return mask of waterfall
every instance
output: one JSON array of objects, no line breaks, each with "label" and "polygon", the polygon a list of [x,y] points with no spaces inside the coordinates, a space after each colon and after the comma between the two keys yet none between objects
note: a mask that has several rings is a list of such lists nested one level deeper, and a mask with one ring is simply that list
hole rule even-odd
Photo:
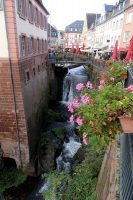
[{"label": "waterfall", "polygon": [[[60,124],[61,129],[63,124],[64,127],[63,130],[64,131],[66,136],[65,139],[62,149],[62,151],[58,157],[56,159],[57,166],[56,171],[59,172],[63,171],[70,172],[71,170],[72,165],[74,162],[74,157],[77,152],[81,146],[81,142],[79,137],[76,135],[74,130],[75,128],[75,124],[69,121],[62,123],[62,125]],[[63,101],[60,104],[60,108],[64,107],[65,105],[65,111],[63,108],[63,112],[67,112],[67,103],[73,101],[74,97],[79,95],[79,92],[76,91],[76,84],[81,83],[87,83],[88,79],[88,77],[85,70],[83,66],[81,66],[76,68],[68,70],[68,73],[67,73],[63,83],[63,98],[62,96]],[[47,190],[50,186],[50,178],[48,178],[48,180],[42,185],[37,194],[37,196],[45,190]]]},{"label": "waterfall", "polygon": [[74,97],[79,95],[79,93],[76,89],[76,85],[79,83],[87,83],[88,79],[88,77],[86,73],[85,68],[82,66],[72,69],[69,69],[67,74],[64,80],[63,85],[63,96],[62,98],[64,102],[72,102],[74,98]]}]

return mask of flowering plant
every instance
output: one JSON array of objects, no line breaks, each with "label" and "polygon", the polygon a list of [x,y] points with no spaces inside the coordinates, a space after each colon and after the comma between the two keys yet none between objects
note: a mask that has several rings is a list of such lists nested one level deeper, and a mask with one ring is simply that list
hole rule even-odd
[{"label": "flowering plant", "polygon": [[111,72],[115,72],[115,68],[113,71],[112,69],[110,74],[108,71],[107,78],[104,80],[100,80],[100,85],[94,88],[93,87],[92,83],[90,83],[90,81],[85,85],[84,85],[80,83],[76,86],[77,89],[81,91],[81,93],[80,97],[76,97],[72,103],[68,105],[69,109],[69,111],[73,113],[72,114],[69,121],[73,121],[77,123],[78,127],[78,128],[82,134],[95,134],[101,136],[105,136],[109,138],[114,138],[114,136],[118,133],[120,133],[121,129],[120,124],[118,120],[118,117],[124,115],[133,116],[133,85],[132,85],[125,89],[119,86],[119,81],[123,80],[116,74],[118,73],[114,74]]}]

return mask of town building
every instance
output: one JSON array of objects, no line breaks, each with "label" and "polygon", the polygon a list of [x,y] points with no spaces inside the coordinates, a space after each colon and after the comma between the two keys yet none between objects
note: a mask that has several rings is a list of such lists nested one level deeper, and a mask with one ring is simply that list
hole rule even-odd
[{"label": "town building", "polygon": [[[81,39],[82,43],[84,43],[87,48],[90,49],[90,52],[97,50],[104,50],[108,52],[111,52],[115,45],[117,39],[118,41],[118,48],[120,52],[123,51],[127,51],[127,50],[129,46],[129,42],[133,34],[133,1],[131,0],[119,0],[119,2],[114,5],[110,5],[104,4],[102,10],[101,15],[88,13],[88,19],[85,20]],[[87,27],[87,26],[89,22],[89,27]]]},{"label": "town building", "polygon": [[63,49],[64,47],[64,31],[60,30],[59,30],[55,27],[49,24],[48,25],[48,49],[51,50],[57,49],[59,48]]},{"label": "town building", "polygon": [[131,0],[128,5],[126,9],[125,8],[124,17],[123,26],[120,42],[120,50],[124,52],[125,51],[127,51],[127,49],[129,46],[129,42],[133,35],[133,0]]},{"label": "town building", "polygon": [[51,49],[57,48],[58,44],[58,30],[53,26],[48,23],[48,48]]},{"label": "town building", "polygon": [[0,76],[0,142],[3,153],[3,157],[6,158],[14,159],[17,166],[25,170],[33,170],[29,167],[35,164],[36,153],[39,137],[39,127],[41,113],[46,106],[47,108],[48,89],[47,56],[48,52],[47,43],[47,17],[49,14],[47,10],[44,6],[41,0],[28,0],[30,1],[22,0],[0,0]]},{"label": "town building", "polygon": [[83,29],[84,21],[82,20],[78,20],[69,25],[65,28],[64,38],[65,48],[72,48],[72,44],[76,49],[77,44],[79,47],[79,45],[81,41],[81,36]]}]

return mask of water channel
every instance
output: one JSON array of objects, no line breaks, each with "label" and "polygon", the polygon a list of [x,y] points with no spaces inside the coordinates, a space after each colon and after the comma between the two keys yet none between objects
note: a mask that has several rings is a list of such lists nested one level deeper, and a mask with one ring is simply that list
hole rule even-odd
[{"label": "water channel", "polygon": [[[67,110],[67,106],[68,102],[72,102],[75,96],[79,95],[79,94],[76,90],[76,84],[79,83],[86,83],[88,80],[88,76],[87,76],[85,68],[82,66],[71,69],[68,69],[68,72],[65,77],[63,83],[62,101],[58,102],[58,106],[54,108],[54,110],[65,116],[67,120],[64,122],[59,122],[52,124],[51,123],[51,127],[57,127],[62,128],[65,133],[65,136],[61,151],[57,158],[56,159],[56,171],[60,172],[62,171],[66,171],[70,172],[71,168],[72,165],[74,161],[74,157],[76,153],[81,146],[81,142],[79,137],[75,134],[75,124],[71,123],[68,119],[70,114]],[[41,180],[41,178],[35,178],[31,179],[26,187],[27,191],[29,186],[30,195],[29,192],[27,196],[28,197],[23,197],[22,193],[26,192],[24,191],[20,191],[20,196],[15,196],[9,195],[8,198],[2,199],[3,200],[43,200],[42,193],[42,192],[50,186],[49,180]],[[34,184],[34,188],[33,190],[31,189]],[[37,183],[33,184],[32,182],[32,181]]]}]

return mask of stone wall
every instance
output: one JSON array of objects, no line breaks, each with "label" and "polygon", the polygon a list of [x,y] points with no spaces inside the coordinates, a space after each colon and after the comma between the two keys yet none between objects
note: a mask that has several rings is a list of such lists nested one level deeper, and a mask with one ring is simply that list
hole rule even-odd
[{"label": "stone wall", "polygon": [[117,143],[111,143],[105,153],[104,159],[102,165],[98,179],[97,188],[96,190],[97,194],[97,200],[116,200],[116,174],[117,154],[116,149],[117,151],[116,144]]},{"label": "stone wall", "polygon": [[49,84],[48,71],[48,67],[46,61],[46,56],[45,54],[33,57],[22,60],[19,63],[21,76],[22,88],[22,93],[23,97],[25,114],[27,126],[28,135],[30,152],[30,160],[34,161],[35,159],[37,148],[41,130],[44,123],[44,116],[46,112],[48,107],[49,93]]}]

